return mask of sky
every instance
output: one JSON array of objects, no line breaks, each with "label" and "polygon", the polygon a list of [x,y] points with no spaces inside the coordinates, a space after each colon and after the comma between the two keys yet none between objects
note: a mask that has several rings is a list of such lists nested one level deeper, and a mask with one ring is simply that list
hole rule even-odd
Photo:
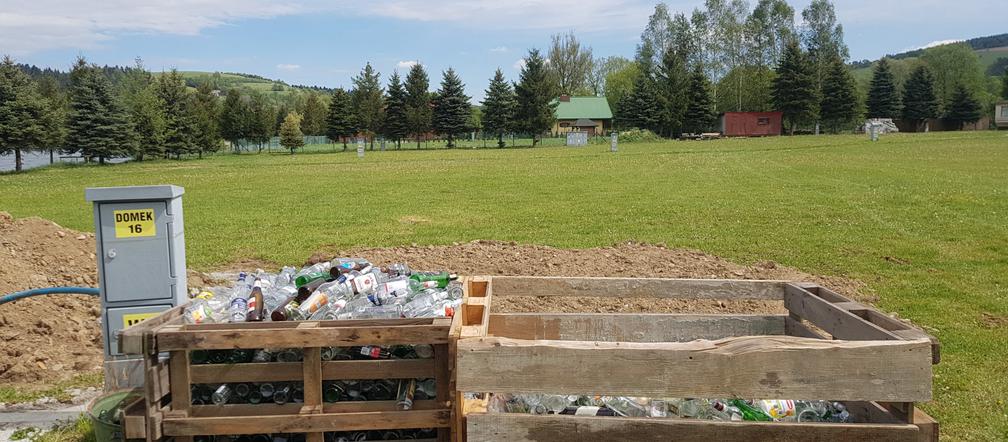
[{"label": "sky", "polygon": [[[466,92],[478,102],[495,70],[500,67],[508,79],[516,80],[523,58],[531,47],[546,48],[553,34],[572,31],[599,56],[620,55],[631,58],[656,1],[619,0],[371,0],[367,1],[265,0],[128,0],[20,1],[0,0],[0,53],[13,55],[18,62],[67,70],[79,54],[98,64],[129,65],[139,56],[153,72],[170,69],[251,73],[293,84],[346,87],[368,61],[386,78],[395,70],[404,76],[412,64],[419,62],[428,69],[433,90],[447,67],[455,68],[466,84]],[[940,42],[1008,32],[1008,0],[833,0],[853,59],[871,59]],[[671,11],[691,12],[701,1],[665,1]],[[797,15],[812,0],[792,0]]]}]

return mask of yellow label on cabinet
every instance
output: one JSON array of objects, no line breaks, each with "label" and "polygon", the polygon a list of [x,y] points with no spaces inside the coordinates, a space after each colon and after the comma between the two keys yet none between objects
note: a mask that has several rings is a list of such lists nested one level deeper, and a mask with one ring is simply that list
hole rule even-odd
[{"label": "yellow label on cabinet", "polygon": [[148,237],[156,236],[156,227],[153,209],[133,209],[129,210],[117,210],[113,211],[115,222],[115,234],[116,238]]},{"label": "yellow label on cabinet", "polygon": [[123,320],[123,327],[126,328],[141,322],[146,319],[157,316],[161,313],[156,312],[152,312],[148,313],[125,314],[122,316]]}]

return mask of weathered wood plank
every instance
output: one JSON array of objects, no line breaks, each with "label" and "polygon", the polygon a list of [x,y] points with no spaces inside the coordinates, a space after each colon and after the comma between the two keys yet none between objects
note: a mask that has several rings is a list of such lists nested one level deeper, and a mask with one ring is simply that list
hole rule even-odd
[{"label": "weathered wood plank", "polygon": [[723,280],[643,278],[544,277],[512,276],[495,276],[492,280],[494,296],[557,296],[580,297],[638,297],[708,299],[747,299],[780,300],[784,297],[784,281],[752,280]]},{"label": "weathered wood plank", "polygon": [[398,344],[442,344],[449,341],[449,325],[366,326],[350,327],[323,327],[303,329],[246,329],[198,331],[164,327],[157,333],[157,345],[160,350],[226,349],[249,348],[291,348],[321,346],[340,346]]},{"label": "weathered wood plank", "polygon": [[[354,379],[429,378],[435,375],[434,359],[389,359],[387,360],[362,360],[328,361],[322,362],[322,379],[330,380],[341,379]],[[208,364],[204,365],[194,365],[190,368],[192,383],[266,382],[303,380],[302,364],[297,362],[289,363]]]},{"label": "weathered wood plank", "polygon": [[801,288],[794,285],[787,285],[784,301],[785,306],[790,312],[807,320],[832,335],[835,339],[858,340],[898,340],[899,338],[888,331],[871,323],[856,315],[840,308],[834,304]]},{"label": "weathered wood plank", "polygon": [[919,442],[939,442],[939,423],[934,419],[919,408],[915,408],[914,413],[914,425],[920,429],[920,433]]},{"label": "weathered wood plank", "polygon": [[785,318],[785,334],[791,336],[821,339],[832,339],[832,337],[824,335],[813,329],[802,322],[800,317],[798,317],[792,314]]},{"label": "weathered wood plank", "polygon": [[637,442],[683,440],[808,441],[806,442],[881,440],[893,442],[917,442],[918,428],[908,424],[857,424],[726,422],[680,419],[616,418],[555,415],[506,414],[484,414],[478,413],[467,416],[467,431],[469,440],[484,442],[572,442],[625,440]]},{"label": "weathered wood plank", "polygon": [[163,312],[157,316],[145,320],[132,326],[118,331],[117,334],[118,349],[120,353],[127,354],[152,354],[158,352],[151,344],[153,343],[152,334],[155,329],[181,316],[185,306],[177,306]]},{"label": "weathered wood plank", "polygon": [[323,376],[321,362],[322,364],[320,347],[312,347],[304,349],[302,365],[303,365],[303,389],[304,395],[303,402],[305,406],[316,406],[320,409],[323,403],[322,390],[322,380]]},{"label": "weathered wood plank", "polygon": [[677,342],[701,339],[719,339],[727,337],[761,335],[783,335],[785,330],[784,316],[770,315],[731,315],[580,313],[491,313],[487,335],[522,339],[599,341],[612,342]]},{"label": "weathered wood plank", "polygon": [[491,277],[470,277],[466,282],[462,306],[462,327],[460,335],[464,337],[472,337],[485,336],[489,320],[493,286]]},{"label": "weathered wood plank", "polygon": [[515,392],[619,395],[653,397],[793,397],[841,400],[928,401],[931,397],[932,375],[929,341],[835,341],[784,336],[761,336],[681,343],[648,343],[560,341],[533,341],[491,337],[459,339],[456,369],[457,389],[467,392]]},{"label": "weathered wood plank", "polygon": [[[175,416],[188,416],[191,405],[190,375],[189,371],[190,365],[190,356],[188,351],[173,351],[170,353],[169,366],[170,389],[172,398],[170,413]],[[182,436],[175,439],[179,442],[193,442],[192,435],[179,435]],[[162,432],[164,435],[163,419],[162,421]]]},{"label": "weathered wood plank", "polygon": [[[297,414],[303,405],[299,403],[288,403],[280,405],[272,403],[257,404],[198,405],[191,407],[190,416],[195,417],[232,417],[266,415],[286,415]],[[324,403],[321,408],[322,413],[350,413],[386,411],[391,412],[400,410],[395,400],[390,401],[348,401],[329,403]],[[443,404],[436,400],[416,400],[413,406],[413,410],[429,410],[444,409]]]},{"label": "weathered wood plank", "polygon": [[387,411],[369,412],[277,415],[273,416],[214,417],[184,417],[166,416],[162,423],[164,435],[171,436],[222,435],[249,433],[251,429],[267,429],[275,433],[300,433],[334,431],[355,431],[381,429],[436,428],[450,426],[450,409],[434,410]]},{"label": "weathered wood plank", "polygon": [[343,328],[350,327],[389,326],[420,325],[432,325],[436,318],[401,318],[399,319],[368,319],[325,321],[288,321],[274,322],[270,321],[258,322],[197,324],[187,324],[182,326],[182,330],[193,331],[226,330],[282,329],[290,329],[303,328],[311,322],[312,327],[339,327]]}]

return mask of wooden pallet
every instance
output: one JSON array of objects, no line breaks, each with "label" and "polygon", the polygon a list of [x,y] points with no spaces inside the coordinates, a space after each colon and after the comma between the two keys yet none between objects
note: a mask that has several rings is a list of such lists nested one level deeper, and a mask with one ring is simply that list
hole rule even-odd
[{"label": "wooden pallet", "polygon": [[[937,423],[913,405],[932,398],[932,364],[939,361],[939,343],[919,329],[816,285],[769,281],[524,277],[494,277],[469,281],[456,360],[457,401],[463,392],[590,394],[654,397],[727,397],[843,400],[858,423],[852,424],[731,422],[510,414],[464,413],[465,404],[457,406],[457,423],[471,441],[540,441],[717,439],[876,440],[937,441]],[[490,294],[495,298],[514,296],[642,297],[698,299],[746,299],[783,301],[787,315],[608,314],[582,313],[491,313]]]},{"label": "wooden pallet", "polygon": [[[198,435],[277,433],[305,433],[308,441],[322,441],[324,432],[436,428],[439,441],[450,441],[452,421],[451,368],[454,364],[451,347],[452,319],[412,319],[279,322],[189,325],[181,324],[181,308],[175,308],[123,331],[120,338],[122,352],[143,354],[145,362],[145,395],[143,402],[131,405],[126,420],[126,436],[155,442],[169,437],[177,441],[187,441]],[[325,380],[408,379],[434,378],[438,396],[432,400],[417,400],[410,411],[397,410],[395,401],[375,401],[323,403],[321,383]],[[303,381],[304,403],[240,405],[191,405],[190,384]],[[195,350],[255,349],[260,348],[302,348],[303,363],[190,364],[190,353]],[[433,359],[407,359],[322,361],[320,348],[394,344],[430,344],[434,349]]]}]

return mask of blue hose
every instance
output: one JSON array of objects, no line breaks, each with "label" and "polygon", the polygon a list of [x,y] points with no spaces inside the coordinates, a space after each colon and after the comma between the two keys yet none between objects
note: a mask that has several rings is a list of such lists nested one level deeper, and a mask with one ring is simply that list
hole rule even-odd
[{"label": "blue hose", "polygon": [[0,297],[0,305],[17,300],[33,296],[53,294],[82,294],[86,295],[99,296],[100,292],[98,288],[80,287],[53,287],[45,288],[35,289],[11,293]]}]

